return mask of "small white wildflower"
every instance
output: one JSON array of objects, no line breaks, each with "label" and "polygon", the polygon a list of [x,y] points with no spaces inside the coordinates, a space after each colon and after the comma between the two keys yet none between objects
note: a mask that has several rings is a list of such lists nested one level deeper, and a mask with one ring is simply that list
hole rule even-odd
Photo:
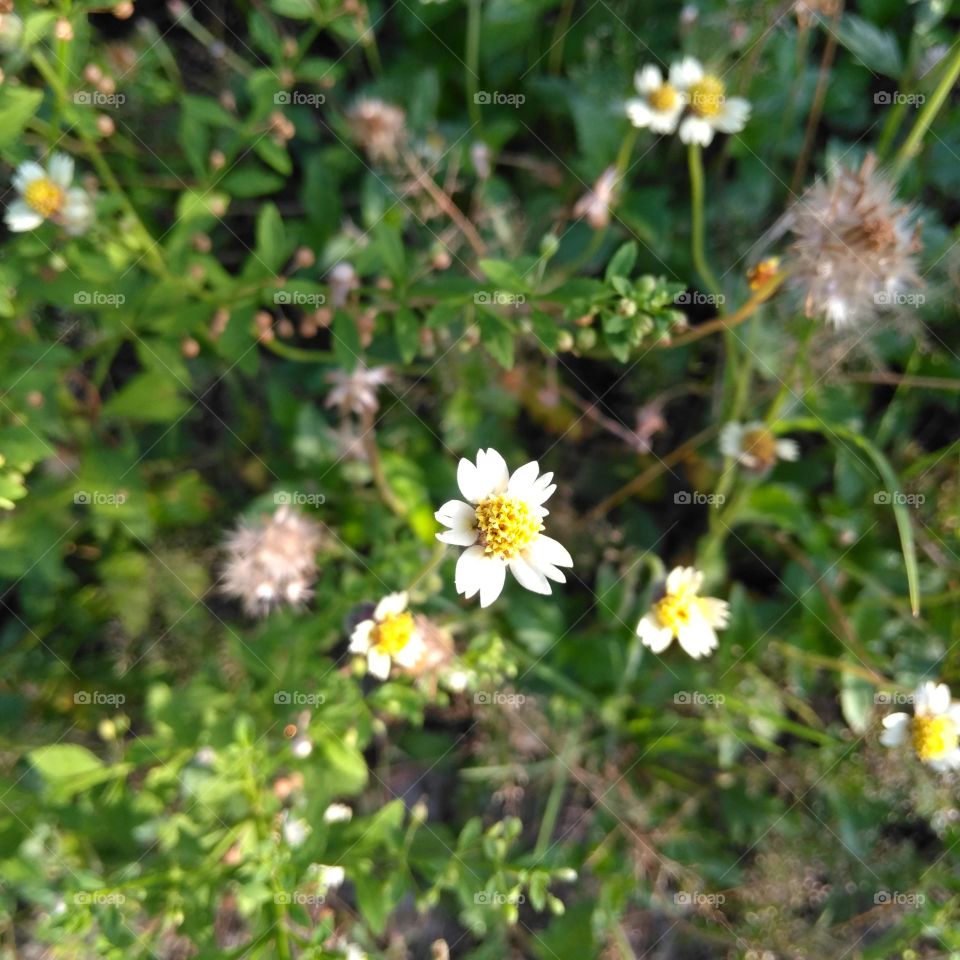
[{"label": "small white wildflower", "polygon": [[57,223],[70,235],[79,235],[87,231],[93,222],[93,205],[89,194],[82,188],[72,186],[74,171],[74,160],[65,154],[53,153],[50,157],[46,169],[37,162],[27,161],[19,165],[12,179],[12,185],[19,196],[7,208],[5,215],[6,226],[13,232],[22,232],[36,229],[46,220]]},{"label": "small white wildflower", "polygon": [[318,876],[318,884],[324,893],[331,889],[339,888],[346,879],[344,867],[320,864],[315,865]]},{"label": "small white wildflower", "polygon": [[304,819],[292,817],[286,811],[283,816],[282,824],[281,828],[284,840],[289,846],[295,848],[301,846],[306,839],[311,829],[308,823]]},{"label": "small white wildflower", "polygon": [[763,472],[772,468],[777,460],[794,461],[799,457],[799,447],[795,440],[787,439],[778,439],[763,422],[753,422],[745,424],[730,422],[725,425],[720,433],[719,444],[720,451],[726,456],[734,458],[745,467],[756,472]]},{"label": "small white wildflower", "polygon": [[627,116],[635,127],[642,128],[649,127],[654,133],[671,134],[675,131],[686,102],[686,96],[678,81],[683,79],[676,64],[671,68],[669,82],[665,82],[661,70],[656,65],[646,65],[635,74],[634,83],[639,97],[629,100],[626,105]]},{"label": "small white wildflower", "polygon": [[679,137],[685,143],[706,146],[712,142],[715,132],[736,133],[744,128],[751,112],[750,103],[741,97],[727,97],[725,84],[717,76],[706,73],[699,61],[691,57],[687,57],[671,67],[671,82],[682,94],[688,107],[688,114],[679,125]]},{"label": "small white wildflower", "polygon": [[368,672],[380,679],[386,679],[389,675],[393,662],[406,669],[416,666],[423,652],[423,642],[414,618],[407,610],[407,594],[403,592],[387,595],[377,604],[372,617],[359,623],[353,631],[349,648],[352,652],[366,655]]},{"label": "small white wildflower", "polygon": [[328,823],[348,822],[352,819],[353,811],[351,807],[345,804],[339,803],[333,803],[328,806],[325,811],[323,817],[324,821]]},{"label": "small white wildflower", "polygon": [[358,416],[375,413],[379,407],[377,392],[379,387],[389,383],[391,374],[389,368],[382,366],[369,368],[359,363],[350,373],[337,369],[326,374],[326,381],[334,386],[325,399],[325,407],[337,407],[343,416],[351,412]]},{"label": "small white wildflower", "polygon": [[704,574],[691,567],[676,567],[668,574],[663,595],[640,620],[636,631],[644,645],[659,654],[667,648],[675,637],[686,652],[695,659],[711,653],[719,644],[715,630],[727,626],[729,615],[728,604],[723,600],[698,596]]},{"label": "small white wildflower", "polygon": [[319,525],[284,504],[272,516],[250,523],[244,522],[228,537],[225,546],[227,556],[223,571],[221,591],[243,602],[244,611],[251,616],[263,616],[279,605],[300,606],[308,599],[317,573],[316,555],[321,536]]},{"label": "small white wildflower", "polygon": [[313,748],[313,743],[309,738],[300,736],[296,738],[291,745],[291,749],[294,755],[300,759],[304,759],[311,755]]},{"label": "small white wildflower", "polygon": [[573,566],[571,555],[559,542],[542,534],[544,518],[549,512],[542,506],[556,489],[550,472],[541,476],[536,461],[528,463],[510,474],[503,458],[495,449],[477,451],[476,463],[461,458],[458,468],[458,485],[467,502],[452,500],[445,503],[435,514],[437,520],[449,529],[436,536],[441,541],[466,548],[458,560],[455,577],[456,592],[469,599],[479,592],[481,607],[489,606],[502,593],[507,567],[519,583],[528,590],[542,594],[551,594],[550,580],[565,582],[565,575],[557,568]]},{"label": "small white wildflower", "polygon": [[937,684],[929,681],[919,686],[914,695],[914,716],[902,712],[891,714],[883,718],[884,731],[879,738],[882,744],[889,747],[897,747],[909,742],[920,760],[939,772],[946,772],[960,768],[960,703],[952,700],[949,688],[946,684]]}]

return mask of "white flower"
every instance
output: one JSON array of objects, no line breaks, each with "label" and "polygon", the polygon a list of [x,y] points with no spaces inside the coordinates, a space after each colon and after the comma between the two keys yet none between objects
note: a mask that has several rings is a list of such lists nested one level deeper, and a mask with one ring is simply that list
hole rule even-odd
[{"label": "white flower", "polygon": [[884,731],[879,740],[885,746],[894,747],[910,742],[919,759],[934,769],[943,772],[960,768],[960,703],[951,700],[950,690],[946,684],[937,684],[928,681],[919,686],[914,695],[914,716],[901,712],[888,715],[883,720]]},{"label": "white flower", "polygon": [[301,846],[310,832],[311,829],[308,823],[303,819],[290,817],[288,812],[285,812],[282,820],[282,832],[285,842],[290,846],[295,848]]},{"label": "white flower", "polygon": [[318,875],[318,883],[324,893],[330,889],[336,888],[342,885],[345,880],[345,869],[341,866],[334,866],[322,864],[316,864],[315,868]]},{"label": "white flower", "polygon": [[723,600],[698,596],[704,575],[693,568],[675,567],[666,579],[664,596],[654,603],[640,621],[636,631],[643,643],[655,653],[662,653],[676,637],[684,650],[692,657],[697,659],[712,652],[719,645],[715,629],[726,627],[729,617],[728,604]]},{"label": "white flower", "polygon": [[458,560],[455,578],[457,592],[469,600],[479,592],[481,607],[488,606],[502,593],[507,567],[525,589],[541,594],[551,594],[550,580],[565,582],[565,576],[557,567],[574,565],[571,556],[559,542],[542,534],[544,517],[549,513],[542,506],[557,487],[551,483],[552,473],[541,475],[536,461],[521,466],[511,476],[502,456],[493,448],[477,451],[476,464],[461,458],[458,468],[458,485],[467,502],[453,500],[446,502],[435,514],[437,520],[449,529],[436,536],[443,542],[467,548]]},{"label": "white flower", "polygon": [[339,803],[335,803],[328,806],[324,813],[323,818],[325,822],[330,823],[346,822],[351,820],[353,813],[352,808],[347,805]]},{"label": "white flower", "polygon": [[795,461],[799,456],[799,447],[795,440],[787,439],[778,439],[763,422],[753,422],[745,424],[730,422],[725,425],[720,433],[719,444],[720,451],[726,456],[734,458],[741,464],[751,470],[762,472],[772,468],[777,460]]},{"label": "white flower", "polygon": [[0,51],[9,52],[16,50],[20,43],[23,32],[23,19],[15,13],[0,13]]},{"label": "white flower", "polygon": [[686,102],[686,95],[677,83],[683,77],[676,72],[677,66],[671,68],[669,82],[664,82],[663,75],[656,65],[647,65],[635,74],[634,83],[640,97],[629,100],[626,105],[626,112],[632,124],[639,128],[649,127],[654,133],[671,134],[676,130],[678,121]]},{"label": "white flower", "polygon": [[702,65],[695,58],[687,57],[672,66],[670,71],[671,83],[683,96],[689,109],[679,128],[680,139],[685,143],[694,143],[706,146],[712,142],[715,132],[736,133],[743,129],[749,117],[751,109],[749,102],[740,97],[727,97],[725,85],[720,78],[704,72]]},{"label": "white flower", "polygon": [[360,286],[360,281],[355,269],[349,262],[341,261],[333,266],[328,276],[331,306],[335,308],[343,306],[347,301],[351,292]]},{"label": "white flower", "polygon": [[423,651],[423,641],[412,615],[406,610],[408,597],[405,592],[387,595],[377,605],[371,619],[367,619],[358,624],[353,631],[349,648],[351,652],[365,654],[369,672],[379,679],[387,679],[394,661],[402,668],[411,668],[416,665]]},{"label": "white flower", "polygon": [[375,98],[360,98],[346,114],[353,138],[366,152],[372,161],[394,161],[405,136],[406,126],[406,115],[402,109]]},{"label": "white flower", "polygon": [[74,163],[72,158],[64,154],[55,153],[50,156],[46,169],[35,161],[27,161],[19,165],[12,179],[12,185],[19,195],[7,208],[5,215],[6,226],[13,232],[22,232],[37,229],[46,219],[59,224],[71,235],[80,235],[90,228],[93,220],[93,205],[89,193],[78,187],[72,187]]},{"label": "white flower", "polygon": [[390,370],[386,367],[367,368],[362,364],[358,364],[351,373],[340,370],[331,371],[326,376],[326,381],[334,386],[325,399],[325,407],[338,407],[342,414],[353,413],[360,417],[366,413],[375,413],[378,409],[377,389],[390,381]]}]

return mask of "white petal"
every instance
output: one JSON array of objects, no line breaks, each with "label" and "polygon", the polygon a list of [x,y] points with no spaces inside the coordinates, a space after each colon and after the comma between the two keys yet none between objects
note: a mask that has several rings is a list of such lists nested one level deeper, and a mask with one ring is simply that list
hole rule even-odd
[{"label": "white petal", "polygon": [[542,535],[534,540],[527,549],[526,554],[533,563],[539,567],[545,564],[564,567],[570,567],[574,565],[573,560],[566,548],[556,540],[550,537]]},{"label": "white petal", "polygon": [[679,118],[683,110],[683,104],[681,103],[673,109],[666,111],[652,111],[649,127],[654,132],[662,134],[671,134],[675,132]]},{"label": "white petal", "polygon": [[74,236],[80,235],[86,232],[92,224],[94,217],[94,209],[92,199],[88,193],[81,188],[73,188],[68,190],[66,200],[60,218],[67,233]]},{"label": "white petal", "polygon": [[478,535],[478,531],[476,527],[476,511],[474,507],[461,501],[452,500],[445,503],[435,514],[436,520],[451,528],[437,535],[437,539],[443,542],[461,546],[470,546],[476,542]]},{"label": "white petal", "polygon": [[661,70],[655,65],[650,64],[645,66],[635,74],[634,81],[637,92],[644,95],[647,95],[660,88],[663,84],[663,76]]},{"label": "white petal", "polygon": [[9,230],[13,232],[22,232],[35,229],[43,223],[44,218],[21,199],[17,199],[11,202],[6,209],[4,219]]},{"label": "white petal", "polygon": [[480,607],[487,607],[497,599],[502,591],[504,585],[506,573],[506,563],[492,558],[488,558],[484,563],[480,593]]},{"label": "white petal", "polygon": [[726,456],[736,458],[741,454],[742,448],[742,439],[744,431],[744,427],[740,424],[735,422],[728,422],[722,429],[719,436],[718,446],[721,453]]},{"label": "white petal", "polygon": [[457,593],[468,599],[472,598],[480,588],[487,558],[483,548],[479,546],[472,546],[463,552],[458,560],[455,575],[455,586]]},{"label": "white petal", "polygon": [[681,124],[679,130],[679,136],[682,142],[689,144],[699,144],[705,147],[711,143],[714,135],[714,130],[710,123],[700,117],[688,116]]},{"label": "white petal", "polygon": [[390,594],[382,598],[377,605],[374,614],[374,619],[379,622],[389,617],[398,615],[406,609],[408,600],[407,592],[399,592]]},{"label": "white petal", "polygon": [[649,126],[653,115],[653,111],[649,106],[646,101],[639,99],[632,99],[626,102],[625,108],[627,116],[634,127],[643,128]]},{"label": "white petal", "polygon": [[480,480],[476,464],[463,457],[458,464],[457,478],[461,493],[470,503],[478,503],[482,498]]},{"label": "white petal", "polygon": [[688,587],[694,593],[698,592],[702,583],[703,575],[693,567],[675,567],[669,574],[666,581],[666,592],[671,596]]},{"label": "white petal", "polygon": [[525,464],[513,472],[509,479],[507,491],[511,496],[516,496],[522,499],[527,500],[536,483],[539,476],[539,465],[535,460]]},{"label": "white petal", "polygon": [[509,472],[506,462],[499,452],[492,448],[478,452],[477,467],[481,490],[480,500],[498,493],[502,493],[506,490],[509,480]]},{"label": "white petal", "polygon": [[677,634],[680,645],[690,656],[696,659],[708,654],[719,645],[715,630],[702,618],[698,616],[693,616],[688,623],[680,627]]},{"label": "white petal", "polygon": [[68,188],[72,184],[74,173],[74,161],[70,156],[62,153],[53,153],[48,162],[48,173],[51,180],[64,189]]},{"label": "white petal", "polygon": [[698,599],[698,609],[705,622],[715,628],[725,628],[729,622],[729,605],[725,600],[707,597]]},{"label": "white petal", "polygon": [[750,104],[742,98],[733,97],[725,100],[719,114],[713,118],[713,126],[722,132],[729,133],[736,133],[741,131],[745,126],[750,114]]},{"label": "white petal", "polygon": [[378,650],[374,647],[369,650],[367,657],[368,671],[374,676],[382,680],[386,680],[389,675],[391,667],[391,661],[390,656]]},{"label": "white petal", "polygon": [[777,441],[775,448],[776,454],[780,460],[789,461],[794,461],[798,459],[800,451],[799,446],[796,441],[787,439]]},{"label": "white petal", "polygon": [[365,653],[369,649],[370,643],[370,635],[375,626],[374,621],[369,619],[361,622],[353,630],[349,647],[350,651],[356,653]]},{"label": "white petal", "polygon": [[11,180],[11,183],[15,190],[22,194],[30,183],[46,178],[46,172],[40,164],[34,161],[25,161],[18,166]]},{"label": "white petal", "polygon": [[699,61],[692,57],[686,57],[670,66],[669,81],[671,85],[678,89],[683,90],[702,79],[703,75],[703,69]]},{"label": "white petal", "polygon": [[521,556],[518,556],[508,562],[509,567],[516,580],[525,588],[535,593],[542,594],[551,594],[551,588],[547,578]]},{"label": "white petal", "polygon": [[890,747],[898,746],[906,741],[910,725],[910,716],[905,713],[894,713],[883,718],[883,724],[885,728],[879,739],[882,745]]},{"label": "white petal", "polygon": [[449,530],[436,535],[437,540],[453,545],[466,547],[471,546],[477,542],[478,534],[475,528],[470,530]]},{"label": "white petal", "polygon": [[661,626],[657,620],[650,614],[646,614],[639,622],[636,631],[643,644],[657,654],[662,653],[671,643],[673,636],[672,632],[669,628]]},{"label": "white petal", "polygon": [[414,631],[411,635],[407,643],[394,657],[395,661],[403,667],[410,668],[415,667],[423,655],[424,647],[422,637],[418,631]]}]

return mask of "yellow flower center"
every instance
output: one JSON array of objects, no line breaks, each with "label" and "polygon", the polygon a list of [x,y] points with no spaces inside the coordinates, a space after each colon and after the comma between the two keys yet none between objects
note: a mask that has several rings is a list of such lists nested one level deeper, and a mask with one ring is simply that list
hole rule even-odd
[{"label": "yellow flower center", "polygon": [[919,758],[924,762],[940,759],[953,752],[958,747],[958,730],[950,716],[914,716],[912,727],[913,746]]},{"label": "yellow flower center", "polygon": [[373,632],[373,644],[380,653],[393,657],[402,651],[407,645],[414,630],[414,619],[408,611],[387,617],[377,624]]},{"label": "yellow flower center", "polygon": [[497,494],[482,501],[476,508],[476,517],[482,545],[486,554],[505,560],[513,559],[534,540],[543,527],[539,517],[532,513],[527,503],[520,499],[503,494]]},{"label": "yellow flower center", "polygon": [[725,97],[725,85],[717,78],[710,75],[706,75],[690,87],[690,105],[693,112],[702,117],[714,117],[720,113]]},{"label": "yellow flower center", "polygon": [[669,84],[664,84],[657,89],[651,92],[648,96],[648,101],[653,110],[660,112],[667,112],[674,109],[677,105],[679,97],[677,91]]},{"label": "yellow flower center", "polygon": [[45,218],[48,218],[55,214],[62,208],[65,198],[64,190],[51,180],[45,177],[33,181],[26,186],[24,193],[24,199],[30,207]]},{"label": "yellow flower center", "polygon": [[755,429],[746,432],[743,436],[742,443],[743,452],[755,458],[758,469],[765,469],[773,465],[776,460],[776,437],[767,429]]},{"label": "yellow flower center", "polygon": [[675,636],[678,636],[680,628],[689,624],[692,618],[698,602],[697,594],[685,587],[676,593],[667,595],[654,604],[654,611],[659,622],[665,627],[669,628]]},{"label": "yellow flower center", "polygon": [[759,262],[748,271],[747,276],[750,289],[756,291],[763,287],[777,275],[780,261],[779,257],[770,257]]}]

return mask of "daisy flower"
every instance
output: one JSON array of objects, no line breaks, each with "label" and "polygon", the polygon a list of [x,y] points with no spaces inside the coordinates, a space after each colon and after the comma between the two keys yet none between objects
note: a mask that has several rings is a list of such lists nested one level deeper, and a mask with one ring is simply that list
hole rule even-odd
[{"label": "daisy flower", "polygon": [[8,207],[5,214],[6,226],[13,232],[32,231],[48,219],[62,226],[68,234],[75,236],[84,233],[91,225],[93,218],[93,206],[89,194],[80,187],[72,187],[74,164],[72,157],[54,152],[50,157],[46,169],[35,161],[27,161],[19,165],[12,179],[12,185],[19,195]]},{"label": "daisy flower", "polygon": [[466,548],[458,560],[455,577],[456,591],[468,600],[479,592],[481,607],[487,607],[501,594],[508,568],[522,586],[535,593],[551,594],[550,580],[565,582],[565,576],[557,567],[574,565],[571,556],[559,542],[542,534],[544,517],[549,513],[542,506],[556,489],[550,473],[540,475],[537,461],[529,462],[510,474],[503,458],[495,449],[477,451],[476,463],[461,458],[458,468],[458,484],[466,502],[450,499],[435,514],[437,520],[449,529],[437,535],[437,540]]},{"label": "daisy flower", "polygon": [[725,600],[698,596],[704,574],[691,567],[675,567],[667,577],[663,595],[640,620],[636,631],[645,646],[658,654],[664,651],[676,637],[684,650],[695,659],[710,653],[719,645],[715,629],[726,627],[729,619],[729,607]]},{"label": "daisy flower", "polygon": [[919,759],[936,770],[943,772],[960,768],[960,703],[951,700],[950,690],[946,684],[937,684],[927,681],[918,688],[914,695],[914,716],[901,712],[888,715],[883,720],[884,731],[879,740],[884,746],[895,747],[910,742]]},{"label": "daisy flower", "polygon": [[423,641],[413,616],[406,610],[408,598],[406,592],[392,593],[379,601],[371,618],[361,621],[353,631],[349,648],[351,652],[366,655],[368,671],[380,680],[388,678],[393,662],[404,668],[413,668],[422,656]]},{"label": "daisy flower", "polygon": [[719,439],[719,449],[724,455],[735,459],[746,468],[758,472],[763,472],[772,468],[778,460],[795,461],[799,455],[799,447],[795,440],[787,439],[778,439],[763,422],[753,422],[745,424],[730,422],[723,427]]},{"label": "daisy flower", "polygon": [[679,137],[685,143],[706,146],[712,142],[715,132],[736,133],[743,129],[749,117],[751,108],[749,102],[743,98],[726,96],[726,88],[721,79],[714,75],[706,73],[699,61],[691,57],[687,57],[671,67],[671,82],[683,96],[688,106],[688,114],[679,125]]},{"label": "daisy flower", "polygon": [[635,127],[642,128],[649,127],[654,133],[671,134],[676,130],[678,121],[686,102],[686,96],[679,86],[679,81],[684,78],[677,72],[678,64],[671,68],[669,82],[665,82],[660,69],[654,65],[647,65],[635,74],[634,83],[639,97],[629,100],[626,105],[627,116]]}]

